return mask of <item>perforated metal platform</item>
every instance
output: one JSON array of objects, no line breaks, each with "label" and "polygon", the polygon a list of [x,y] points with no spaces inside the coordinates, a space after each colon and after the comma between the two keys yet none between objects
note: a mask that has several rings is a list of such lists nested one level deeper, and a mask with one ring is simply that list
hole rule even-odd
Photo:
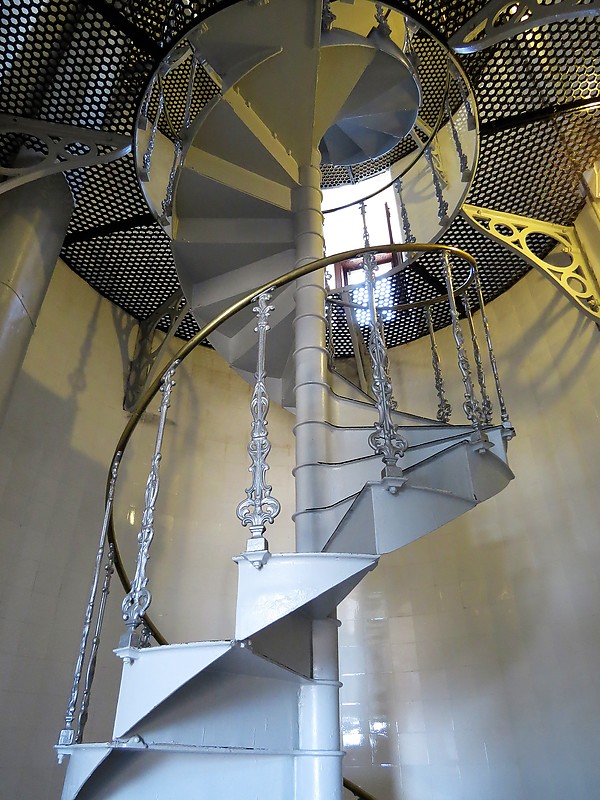
[{"label": "perforated metal platform", "polygon": [[[468,202],[564,224],[571,224],[583,204],[579,175],[600,157],[599,110],[584,107],[593,99],[600,100],[600,73],[596,67],[600,44],[600,24],[592,17],[549,24],[460,59],[476,95],[481,125],[480,162]],[[186,0],[90,0],[86,2],[41,2],[37,0],[4,0],[0,14],[0,38],[2,49],[0,110],[7,113],[130,134],[138,104],[152,72],[173,42],[210,10],[229,3]],[[139,319],[148,316],[179,286],[168,240],[149,212],[138,186],[131,155],[110,164],[73,171],[66,175],[77,203],[61,255],[69,266],[99,292]],[[529,269],[525,262],[496,245],[457,218],[440,242],[460,246],[478,258],[487,301],[509,288]],[[388,2],[419,20],[444,41],[485,3],[480,2],[417,0],[408,3]],[[324,187],[360,179],[381,171],[414,146],[405,139],[391,154],[353,169],[333,167],[323,170]],[[443,95],[435,49],[427,47],[425,40],[417,44],[425,93],[433,99],[422,115],[429,122]],[[391,296],[418,298],[436,293],[435,282],[423,277],[422,260],[395,279]],[[397,317],[387,325],[388,344],[392,346],[425,334],[424,322],[417,311]],[[186,67],[172,72],[165,85],[173,129],[181,124]],[[22,136],[0,135],[0,163],[9,166],[23,143]],[[335,312],[336,350],[341,356],[350,347],[342,315]],[[192,98],[195,112],[217,91],[207,77]],[[178,333],[187,339],[198,329],[194,320],[187,316]],[[539,255],[546,255],[550,241],[541,236],[535,245]],[[437,265],[429,264],[434,277],[442,278]],[[169,137],[169,124],[165,120],[161,131]],[[436,327],[449,321],[437,316]]]}]

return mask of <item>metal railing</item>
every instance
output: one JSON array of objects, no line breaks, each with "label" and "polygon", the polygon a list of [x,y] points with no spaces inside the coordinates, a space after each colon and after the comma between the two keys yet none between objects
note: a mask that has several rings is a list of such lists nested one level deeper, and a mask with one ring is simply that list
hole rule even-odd
[{"label": "metal railing", "polygon": [[[217,94],[225,91],[221,78],[201,54],[192,40],[183,40],[162,61],[149,83],[141,103],[136,127],[134,152],[138,166],[138,174],[149,204],[162,226],[169,226],[172,216],[175,184],[184,162],[192,124],[192,101],[197,88],[198,75],[202,74],[213,82]],[[347,203],[324,209],[324,214],[331,214],[372,199],[406,177],[423,159],[428,162],[438,202],[440,225],[449,223],[448,205],[443,193],[444,187],[437,144],[439,134],[445,125],[449,124],[460,167],[461,177],[466,186],[473,175],[476,157],[469,163],[454,120],[451,100],[457,94],[460,99],[460,107],[465,109],[469,129],[476,124],[466,76],[448,54],[442,79],[443,89],[433,124],[429,124],[419,117],[411,134],[415,150],[408,163],[387,184]],[[151,165],[161,126],[172,147],[172,161],[170,171],[161,176],[164,184],[161,201],[157,202],[147,194],[144,187],[151,179]],[[189,75],[183,103],[184,111],[179,125],[174,124],[170,113],[167,89],[168,76],[189,62]],[[150,126],[150,134],[145,146],[141,145],[139,135]],[[429,102],[423,97],[420,108],[425,108]],[[421,82],[422,91],[429,85]],[[389,167],[401,160],[390,161]]]},{"label": "metal railing", "polygon": [[[440,245],[410,244],[394,245],[368,246],[320,259],[297,268],[253,290],[216,316],[182,347],[149,387],[131,416],[116,446],[107,483],[105,513],[96,558],[92,582],[64,725],[59,736],[59,746],[80,743],[83,738],[102,627],[112,572],[116,570],[126,595],[121,608],[127,631],[121,642],[122,647],[146,646],[151,635],[160,646],[169,643],[147,613],[151,599],[145,567],[154,533],[154,509],[158,492],[162,441],[176,370],[183,360],[218,327],[246,307],[255,302],[259,343],[255,390],[252,399],[252,429],[249,450],[253,480],[246,499],[237,507],[240,521],[249,527],[252,534],[244,554],[259,569],[269,556],[264,523],[271,522],[279,512],[279,504],[265,480],[266,460],[270,447],[266,430],[268,403],[265,386],[265,349],[272,292],[295,280],[339,261],[360,257],[365,260],[373,289],[373,264],[377,253],[435,253],[440,254],[447,270],[447,294],[429,300],[391,307],[397,309],[423,307],[445,300],[449,301],[459,366],[465,388],[464,408],[477,436],[485,437],[484,427],[491,422],[482,416],[471,376],[470,365],[457,313],[456,294],[465,298],[470,287],[476,287],[503,422],[509,436],[512,432],[500,386],[474,258],[457,248]],[[139,549],[134,580],[130,581],[117,541],[114,523],[113,502],[119,464],[133,433],[150,403],[160,389],[162,395],[156,444],[146,487],[145,508],[138,537]],[[399,470],[397,463],[404,451],[393,418],[394,404],[386,366],[387,356],[384,340],[374,325],[370,327],[377,344],[370,351],[381,362],[373,368],[374,382],[386,384],[385,390],[374,391],[379,419],[370,438],[371,447],[382,457],[386,470]],[[439,421],[447,423],[449,416],[442,408],[443,383],[433,336],[433,325],[429,325],[435,380],[440,402]],[[470,268],[468,278],[455,288],[450,264],[453,257],[466,261]],[[373,294],[371,290],[368,306],[375,317]],[[100,586],[103,559],[105,577]],[[347,305],[355,309],[359,305],[345,301]],[[480,379],[480,388],[483,394],[484,385]]]}]

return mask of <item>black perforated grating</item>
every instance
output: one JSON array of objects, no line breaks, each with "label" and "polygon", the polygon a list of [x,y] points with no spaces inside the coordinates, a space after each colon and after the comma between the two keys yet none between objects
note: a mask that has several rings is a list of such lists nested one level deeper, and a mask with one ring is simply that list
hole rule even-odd
[{"label": "black perforated grating", "polygon": [[[480,118],[483,123],[480,164],[468,202],[570,224],[582,204],[578,175],[600,156],[597,109],[558,114],[554,120],[530,121],[524,114],[600,96],[600,73],[597,68],[600,34],[597,19],[585,18],[560,22],[521,34],[482,53],[464,56],[461,60],[477,95]],[[68,2],[32,0],[4,0],[0,13],[0,41],[2,47],[0,111],[130,134],[138,102],[163,49],[185,31],[200,14],[223,3],[192,0],[95,0]],[[113,164],[72,171],[67,177],[77,203],[63,255],[72,268],[105,295],[138,317],[149,315],[178,286],[168,241],[159,225],[152,221],[138,185],[131,156]],[[441,241],[461,246],[479,258],[486,298],[493,298],[525,274],[527,264],[457,219]],[[485,3],[478,1],[439,3],[434,0],[389,3],[415,15],[443,38],[451,35]],[[324,174],[324,184],[363,178],[388,167],[389,159],[405,156],[414,146],[408,139],[393,154],[355,169],[354,175],[332,169]],[[416,263],[396,282],[396,296],[426,296],[435,290],[423,277],[423,268]],[[424,333],[423,318],[412,312],[388,325],[386,335],[391,345]],[[166,79],[173,127],[181,125],[183,105],[181,88],[185,83],[189,62]],[[4,133],[0,137],[0,163],[9,166],[25,139]],[[434,48],[417,41],[423,74],[431,75]],[[216,87],[206,78],[193,98],[194,111],[209,99]],[[196,322],[187,317],[179,333],[188,338],[196,329]],[[335,311],[341,345],[346,341],[342,313]],[[441,92],[434,78],[426,88],[435,97]],[[536,245],[543,256],[550,243],[542,238]],[[431,265],[432,272],[440,278],[439,268]]]},{"label": "black perforated grating", "polygon": [[600,73],[598,66],[600,47],[600,25],[597,18],[588,17],[559,22],[521,33],[513,38],[479,54],[464,57],[465,67],[471,74],[482,123],[548,106],[559,106],[588,97],[600,97]]},{"label": "black perforated grating", "polygon": [[71,170],[66,176],[75,200],[75,208],[69,228],[69,234],[76,232],[93,229],[111,222],[127,219],[140,214],[148,214],[148,207],[137,180],[132,154],[106,165],[99,165],[79,170]]},{"label": "black perforated grating", "polygon": [[[191,55],[186,60],[170,71],[162,83],[163,93],[165,100],[165,115],[161,118],[159,129],[164,135],[175,141],[184,123],[187,93],[193,66]],[[200,111],[219,91],[218,87],[199,65],[195,71],[190,107],[190,120],[194,119]],[[158,92],[155,90],[149,105],[149,119],[153,118],[155,114],[158,100]]]},{"label": "black perforated grating", "polygon": [[589,111],[582,111],[500,132],[482,136],[479,163],[475,182],[467,199],[469,203],[541,219],[560,224],[571,224],[582,206],[584,199],[580,191],[580,175],[600,157],[600,140],[599,133],[600,109]]}]

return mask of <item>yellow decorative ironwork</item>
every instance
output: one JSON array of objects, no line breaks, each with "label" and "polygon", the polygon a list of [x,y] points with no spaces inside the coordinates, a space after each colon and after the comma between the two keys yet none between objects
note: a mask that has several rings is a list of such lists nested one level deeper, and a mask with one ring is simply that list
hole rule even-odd
[{"label": "yellow decorative ironwork", "polygon": [[[468,222],[491,239],[501,243],[522,257],[548,278],[582,311],[596,322],[600,322],[600,288],[583,250],[574,227],[555,224],[527,217],[464,204],[461,211]],[[554,240],[557,246],[546,259],[542,259],[533,252],[528,243],[528,238],[537,235],[544,235]]]}]

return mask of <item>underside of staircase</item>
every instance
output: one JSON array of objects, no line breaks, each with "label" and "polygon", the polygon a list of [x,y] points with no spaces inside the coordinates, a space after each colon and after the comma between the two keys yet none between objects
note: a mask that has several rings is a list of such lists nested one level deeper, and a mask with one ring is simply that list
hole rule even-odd
[{"label": "underside of staircase", "polygon": [[[236,558],[239,572],[235,635],[227,640],[146,647],[122,646],[116,650],[124,665],[111,742],[58,744],[58,754],[70,756],[62,800],[153,798],[157,800],[336,800],[342,797],[342,753],[339,727],[336,607],[385,554],[405,546],[463,514],[504,489],[513,476],[507,462],[507,424],[454,424],[390,409],[394,434],[406,443],[392,468],[369,443],[378,414],[374,401],[331,369],[325,344],[324,285],[321,272],[291,283],[274,295],[264,379],[270,398],[296,411],[296,553],[266,553],[259,563],[249,550]],[[388,32],[376,6],[368,0],[340,4],[338,25],[323,25],[323,4],[314,0],[272,0],[268,3],[243,1],[219,11],[187,35],[201,64],[220,89],[187,127],[173,162],[173,143],[152,128],[142,112],[138,128],[138,167],[146,197],[171,238],[181,282],[199,325],[203,325],[251,290],[324,255],[318,164],[352,165],[384,154],[411,131],[418,117],[422,91],[415,66]],[[251,384],[260,353],[253,310],[248,306],[210,334],[210,344]],[[439,233],[436,219],[430,239]],[[142,157],[150,151],[151,167]]]}]

